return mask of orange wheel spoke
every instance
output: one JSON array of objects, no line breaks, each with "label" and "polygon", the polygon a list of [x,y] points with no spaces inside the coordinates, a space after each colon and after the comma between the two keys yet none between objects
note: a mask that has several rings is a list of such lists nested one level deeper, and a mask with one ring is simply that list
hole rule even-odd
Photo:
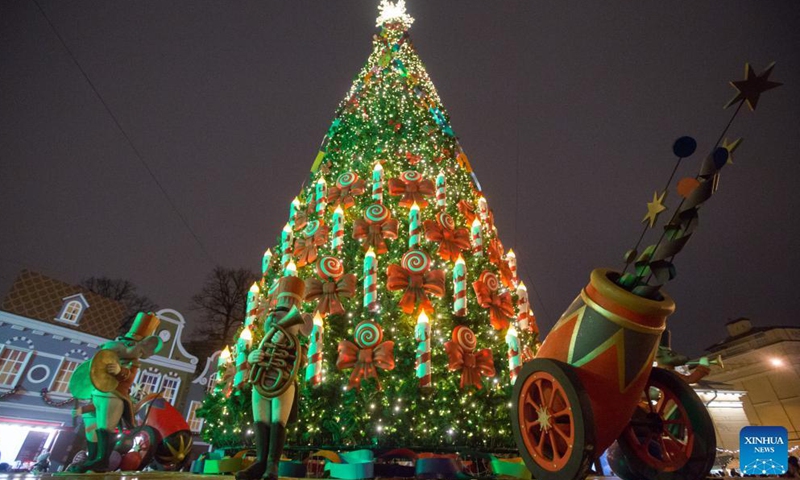
[{"label": "orange wheel spoke", "polygon": [[537,445],[537,449],[539,452],[541,454],[545,439],[547,434],[546,433],[544,429],[541,429],[540,437],[538,442]]},{"label": "orange wheel spoke", "polygon": [[544,381],[540,380],[536,382],[536,384],[539,394],[539,403],[540,405],[545,403],[545,400],[544,393],[542,385],[543,382]]},{"label": "orange wheel spoke", "polygon": [[557,433],[558,433],[561,438],[569,445],[569,439],[568,435],[561,431],[561,429],[556,425],[554,425],[552,429],[553,430]]},{"label": "orange wheel spoke", "polygon": [[562,455],[561,454],[558,449],[558,448],[554,433],[552,428],[548,430],[548,435],[551,447],[553,454],[553,459],[556,460],[560,459]]},{"label": "orange wheel spoke", "polygon": [[659,444],[661,448],[662,453],[665,458],[666,461],[672,462],[672,455],[669,450],[662,436],[659,439]]},{"label": "orange wheel spoke", "polygon": [[565,408],[561,410],[552,414],[551,413],[551,417],[555,418],[563,416],[568,415],[570,414],[570,410],[569,408]]}]

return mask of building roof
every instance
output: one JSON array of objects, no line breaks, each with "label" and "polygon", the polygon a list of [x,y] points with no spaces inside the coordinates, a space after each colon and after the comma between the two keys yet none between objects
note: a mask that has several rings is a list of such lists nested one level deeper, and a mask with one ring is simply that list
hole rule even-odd
[{"label": "building roof", "polygon": [[[733,336],[728,335],[725,339],[705,348],[706,351],[713,352],[725,348],[729,344],[748,337],[760,332],[764,332],[777,329],[797,329],[797,326],[772,326],[768,327],[753,327],[743,333]],[[729,323],[734,323],[742,319],[737,320]]]},{"label": "building roof", "polygon": [[[84,288],[66,283],[29,270],[22,270],[19,274],[2,304],[2,310],[19,315],[62,327],[105,338],[115,338],[122,321],[125,317],[125,308],[121,303],[94,293]],[[62,308],[65,298],[81,293],[90,305],[81,318],[79,324],[73,325],[55,320]]]}]

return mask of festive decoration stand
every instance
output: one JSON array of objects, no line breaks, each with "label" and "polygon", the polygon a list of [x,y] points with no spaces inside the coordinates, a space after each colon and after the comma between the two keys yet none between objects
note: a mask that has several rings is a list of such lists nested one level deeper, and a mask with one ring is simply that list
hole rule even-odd
[{"label": "festive decoration stand", "polygon": [[[726,107],[739,103],[736,110],[708,156],[703,160],[698,175],[677,181],[677,192],[681,200],[657,241],[639,254],[637,250],[646,233],[657,224],[658,216],[668,209],[663,203],[673,178],[683,159],[695,153],[696,141],[689,137],[679,138],[672,147],[678,160],[664,189],[654,194],[643,221],[646,225],[634,248],[625,254],[626,265],[622,272],[599,268],[591,272],[590,281],[548,334],[535,359],[522,367],[513,392],[514,412],[512,418],[515,436],[525,463],[538,480],[576,480],[585,478],[589,465],[607,449],[609,462],[617,475],[626,480],[655,479],[695,480],[705,478],[713,465],[716,445],[714,428],[704,404],[688,385],[692,378],[685,378],[669,370],[679,362],[676,355],[664,351],[656,357],[668,316],[675,310],[675,303],[660,287],[677,275],[672,260],[682,250],[698,223],[698,210],[716,191],[721,170],[728,162],[731,147],[740,141],[719,145],[745,101],[754,110],[761,92],[780,85],[768,80],[772,65],[758,76],[748,64],[744,81],[731,83],[739,93]],[[652,367],[655,358],[669,369]],[[700,365],[698,378],[708,365]]]},{"label": "festive decoration stand", "polygon": [[[412,44],[408,31],[412,21],[401,3],[383,2],[370,56],[338,110],[321,145],[309,177],[295,199],[287,203],[287,222],[277,243],[260,259],[264,274],[256,302],[261,312],[244,330],[253,340],[232,339],[230,361],[221,362],[219,379],[227,379],[226,371],[246,372],[248,350],[261,342],[263,322],[274,306],[276,286],[284,275],[295,275],[306,282],[306,294],[299,310],[319,316],[309,341],[308,364],[300,382],[299,428],[289,430],[288,444],[345,447],[474,447],[485,450],[514,448],[509,401],[514,371],[518,370],[519,354],[509,361],[508,327],[515,326],[514,352],[536,350],[535,319],[529,311],[527,291],[519,296],[517,258],[506,253],[495,228],[488,198],[484,196],[437,93]],[[200,414],[206,418],[203,436],[217,446],[249,444],[249,384],[236,381],[231,388],[224,383],[206,401]],[[446,349],[453,331],[469,332],[475,345]],[[516,306],[523,308],[524,323],[517,325]]]}]

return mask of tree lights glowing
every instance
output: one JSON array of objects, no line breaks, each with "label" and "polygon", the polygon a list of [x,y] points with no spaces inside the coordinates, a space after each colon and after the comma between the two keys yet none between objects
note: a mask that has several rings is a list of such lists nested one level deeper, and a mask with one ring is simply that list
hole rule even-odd
[{"label": "tree lights glowing", "polygon": [[[281,275],[295,275],[322,285],[314,300],[304,302],[304,312],[317,314],[308,344],[307,367],[301,383],[300,419],[297,428],[290,432],[289,444],[341,446],[415,446],[460,445],[490,449],[515,445],[510,433],[509,406],[512,370],[518,367],[521,347],[536,345],[528,323],[516,325],[513,335],[493,328],[488,311],[477,298],[472,285],[486,271],[501,279],[500,264],[512,273],[513,283],[501,286],[521,311],[529,311],[525,286],[517,283],[515,254],[503,252],[489,208],[432,82],[414,49],[407,31],[413,20],[406,12],[404,2],[382,1],[378,23],[383,29],[373,38],[373,50],[338,110],[315,159],[310,178],[289,207],[289,219],[272,251],[280,255],[280,263],[263,255],[264,274],[257,304],[259,316],[252,326],[250,345],[260,342],[272,287]],[[394,369],[379,369],[377,378],[360,379],[358,388],[347,388],[352,369],[343,372],[336,367],[343,341],[354,341],[357,325],[371,321],[381,328],[384,341],[394,342]],[[239,424],[249,420],[246,384],[228,397],[216,392],[205,401],[202,413],[207,420],[203,436],[218,445],[242,443]],[[462,385],[460,372],[451,371],[445,346],[458,326],[468,327],[481,349],[494,359],[495,376],[484,378],[482,388]],[[296,241],[304,239],[307,224],[314,222],[331,227],[325,242],[317,246],[319,259],[335,257],[344,270],[333,275],[316,262],[294,263]],[[339,296],[344,313],[319,314],[317,300],[338,291],[355,293]],[[455,245],[446,250],[426,235],[427,227],[442,229],[442,238]],[[394,270],[402,284],[389,286],[389,270]],[[404,297],[414,297],[414,304],[404,310],[399,304]],[[246,343],[240,339],[233,354],[238,359]],[[356,274],[352,286],[342,283],[345,274]],[[462,245],[453,238],[460,229],[464,229]]]}]

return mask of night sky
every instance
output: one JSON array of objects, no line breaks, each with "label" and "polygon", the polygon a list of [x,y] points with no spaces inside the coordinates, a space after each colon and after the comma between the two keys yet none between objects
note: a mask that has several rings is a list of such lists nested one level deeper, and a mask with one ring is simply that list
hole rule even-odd
[{"label": "night sky", "polygon": [[[799,244],[798,240],[800,111],[800,10],[796,1],[666,2],[546,2],[408,1],[412,37],[481,182],[505,247],[513,247],[544,333],[585,285],[592,267],[622,267],[622,255],[637,240],[646,203],[665,182],[673,166],[672,141],[686,134],[698,139],[698,152],[684,163],[677,177],[693,176],[732,113],[721,108],[736,93],[726,82],[743,79],[745,61],[759,70],[777,60],[771,79],[786,84],[763,95],[754,114],[744,109],[728,134],[745,140],[723,172],[719,192],[700,210],[700,228],[676,262],[679,276],[667,286],[679,308],[670,321],[675,349],[690,355],[723,338],[725,321],[747,315],[758,325],[797,323]],[[187,230],[32,0],[0,1],[0,290],[5,294],[18,271],[26,267],[72,283],[93,275],[127,278],[162,306],[181,310],[190,322],[199,315],[187,307],[214,264],[259,270],[264,249],[273,245],[339,103],[370,52],[378,1],[134,1],[38,1],[124,130],[206,249],[207,255]],[[674,191],[667,203],[672,212],[677,203]]]}]

